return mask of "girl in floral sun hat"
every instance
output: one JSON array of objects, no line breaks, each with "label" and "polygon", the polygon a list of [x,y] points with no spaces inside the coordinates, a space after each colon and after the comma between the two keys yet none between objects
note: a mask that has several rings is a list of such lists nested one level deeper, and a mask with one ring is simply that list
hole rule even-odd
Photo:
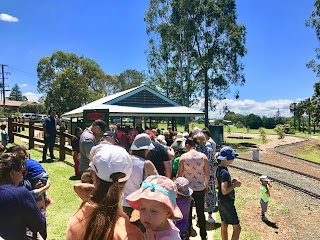
[{"label": "girl in floral sun hat", "polygon": [[175,183],[169,178],[159,175],[154,175],[146,178],[139,189],[131,194],[126,199],[127,203],[132,207],[140,211],[140,219],[147,230],[145,234],[149,236],[153,236],[155,240],[163,240],[167,239],[176,240],[180,240],[179,229],[174,224],[171,219],[182,219],[182,214],[176,203],[177,187]]}]

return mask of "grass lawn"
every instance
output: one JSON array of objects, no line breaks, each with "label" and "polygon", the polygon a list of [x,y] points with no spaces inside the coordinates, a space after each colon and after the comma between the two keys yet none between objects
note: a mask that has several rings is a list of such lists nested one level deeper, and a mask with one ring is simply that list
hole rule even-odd
[{"label": "grass lawn", "polygon": [[313,162],[320,163],[320,153],[319,148],[320,150],[320,145],[313,145],[309,144],[311,145],[304,145],[304,151],[303,151],[297,155],[299,157]]}]

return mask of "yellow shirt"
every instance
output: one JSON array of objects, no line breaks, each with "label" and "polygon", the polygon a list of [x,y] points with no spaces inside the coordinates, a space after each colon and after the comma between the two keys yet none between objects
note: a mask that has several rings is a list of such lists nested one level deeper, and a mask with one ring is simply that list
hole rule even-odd
[{"label": "yellow shirt", "polygon": [[[94,206],[88,203],[84,203],[84,205],[69,219],[67,227],[67,231],[66,240],[84,240],[84,237],[88,222],[89,222],[90,216],[94,210]],[[143,235],[139,228],[130,223],[129,219],[125,213],[119,208],[115,226],[113,240],[141,240]]]}]

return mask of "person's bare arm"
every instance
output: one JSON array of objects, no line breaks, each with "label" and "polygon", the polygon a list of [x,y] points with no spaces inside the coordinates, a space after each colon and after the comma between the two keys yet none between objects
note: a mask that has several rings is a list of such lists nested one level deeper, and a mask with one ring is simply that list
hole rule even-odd
[{"label": "person's bare arm", "polygon": [[182,177],[184,172],[184,167],[185,159],[184,155],[185,154],[181,155],[178,168],[177,177]]},{"label": "person's bare arm", "polygon": [[171,160],[173,160],[175,157],[175,153],[172,147],[168,147],[167,150],[168,155]]},{"label": "person's bare arm", "polygon": [[240,182],[236,180],[231,184],[232,185],[228,187],[228,182],[222,182],[221,185],[221,191],[223,195],[225,195],[231,192],[234,188],[239,187],[241,186],[241,182]]},{"label": "person's bare arm", "polygon": [[35,194],[39,194],[40,195],[47,191],[50,187],[51,186],[50,179],[48,179],[45,185],[41,182],[38,182],[36,185],[36,189],[33,190]]},{"label": "person's bare arm", "polygon": [[74,185],[74,190],[79,197],[84,201],[88,201],[90,199],[91,195],[92,192],[95,188],[93,184],[85,183],[79,183]]},{"label": "person's bare arm", "polygon": [[209,164],[208,159],[205,155],[204,160],[204,165],[205,181],[206,191],[208,191],[208,190],[210,175]]},{"label": "person's bare arm", "polygon": [[167,162],[164,162],[165,171],[165,175],[166,177],[171,178],[172,169],[171,162],[169,161],[165,161]]},{"label": "person's bare arm", "polygon": [[145,163],[145,173],[146,177],[152,175],[159,175],[154,165],[150,160],[146,160]]}]

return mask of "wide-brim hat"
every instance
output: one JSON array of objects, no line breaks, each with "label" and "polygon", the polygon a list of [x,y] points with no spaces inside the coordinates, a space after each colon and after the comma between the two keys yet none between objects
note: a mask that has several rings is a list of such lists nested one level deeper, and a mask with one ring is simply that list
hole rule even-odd
[{"label": "wide-brim hat", "polygon": [[177,189],[176,184],[170,179],[166,177],[159,175],[154,175],[146,178],[139,189],[128,196],[126,198],[127,203],[134,209],[140,210],[140,199],[144,199],[157,201],[165,204],[171,211],[172,215],[172,219],[182,219],[183,216],[179,208],[176,203],[176,199]]},{"label": "wide-brim hat", "polygon": [[267,177],[269,176],[263,175],[259,177],[260,181],[272,182],[273,181],[269,178]]},{"label": "wide-brim hat", "polygon": [[135,138],[130,148],[130,150],[138,150],[147,149],[149,150],[154,149],[154,144],[153,146],[150,136],[145,133],[141,133],[143,134],[138,134]]},{"label": "wide-brim hat", "polygon": [[187,179],[183,177],[179,177],[173,182],[176,184],[177,188],[177,193],[184,196],[191,196],[193,194],[193,190],[189,187],[189,183],[188,179]]}]

